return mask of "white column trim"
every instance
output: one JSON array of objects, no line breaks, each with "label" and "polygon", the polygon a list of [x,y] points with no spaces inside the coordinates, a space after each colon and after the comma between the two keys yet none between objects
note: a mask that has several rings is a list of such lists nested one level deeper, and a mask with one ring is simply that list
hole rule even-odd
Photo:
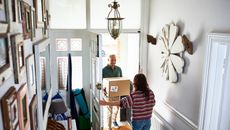
[{"label": "white column trim", "polygon": [[140,72],[145,74],[147,75],[148,56],[148,48],[147,39],[147,35],[149,31],[149,14],[150,6],[149,8],[150,3],[149,0],[144,0],[142,1],[141,2],[141,23],[140,21],[141,25],[140,44],[140,66],[139,70]]}]

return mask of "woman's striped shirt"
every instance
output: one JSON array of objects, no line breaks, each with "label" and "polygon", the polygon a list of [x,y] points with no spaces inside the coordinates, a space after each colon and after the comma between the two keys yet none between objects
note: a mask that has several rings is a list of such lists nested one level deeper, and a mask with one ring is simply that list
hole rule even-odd
[{"label": "woman's striped shirt", "polygon": [[152,90],[149,89],[149,99],[145,97],[144,93],[141,91],[135,91],[129,96],[122,98],[120,102],[120,107],[123,108],[132,108],[132,120],[136,120],[149,119],[152,117],[152,113],[153,107],[155,104],[155,96]]}]

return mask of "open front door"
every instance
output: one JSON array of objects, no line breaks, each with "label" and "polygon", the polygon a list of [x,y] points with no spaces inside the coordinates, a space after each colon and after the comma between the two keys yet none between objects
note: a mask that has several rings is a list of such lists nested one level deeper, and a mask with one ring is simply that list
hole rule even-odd
[{"label": "open front door", "polygon": [[102,121],[102,113],[98,101],[100,99],[101,95],[100,87],[103,87],[99,85],[102,84],[102,45],[101,35],[91,33],[90,41],[90,45],[91,57],[90,56],[91,64],[91,68],[90,66],[91,72],[91,79],[90,98],[90,110],[92,114],[91,113],[92,129],[95,130],[100,130],[103,122]]},{"label": "open front door", "polygon": [[67,78],[67,69],[68,63],[67,59],[68,53],[70,53],[72,57],[72,87],[73,89],[78,88],[84,88],[85,94],[87,100],[88,106],[90,102],[90,88],[93,77],[92,74],[92,65],[91,65],[93,54],[93,49],[94,45],[91,44],[97,43],[97,34],[92,33],[85,30],[72,30],[56,29],[52,29],[50,30],[51,52],[51,69],[52,74],[51,79],[52,84],[54,93],[55,93],[59,90],[64,90],[59,92],[64,95],[62,96],[65,97],[65,93]]}]

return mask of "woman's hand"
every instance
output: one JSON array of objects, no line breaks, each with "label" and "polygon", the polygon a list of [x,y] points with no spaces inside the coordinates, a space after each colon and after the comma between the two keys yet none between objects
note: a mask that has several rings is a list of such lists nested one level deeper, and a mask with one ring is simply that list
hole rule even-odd
[{"label": "woman's hand", "polygon": [[99,104],[102,105],[108,105],[108,103],[104,100],[99,100]]}]

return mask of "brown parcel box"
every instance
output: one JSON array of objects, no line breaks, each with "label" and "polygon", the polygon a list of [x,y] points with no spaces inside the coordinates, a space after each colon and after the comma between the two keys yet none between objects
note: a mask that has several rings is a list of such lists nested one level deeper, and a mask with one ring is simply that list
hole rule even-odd
[{"label": "brown parcel box", "polygon": [[114,77],[112,78],[103,78],[103,87],[105,87],[107,91],[108,95],[108,97],[114,97],[121,96],[130,95],[130,80],[128,78],[120,77]]}]

